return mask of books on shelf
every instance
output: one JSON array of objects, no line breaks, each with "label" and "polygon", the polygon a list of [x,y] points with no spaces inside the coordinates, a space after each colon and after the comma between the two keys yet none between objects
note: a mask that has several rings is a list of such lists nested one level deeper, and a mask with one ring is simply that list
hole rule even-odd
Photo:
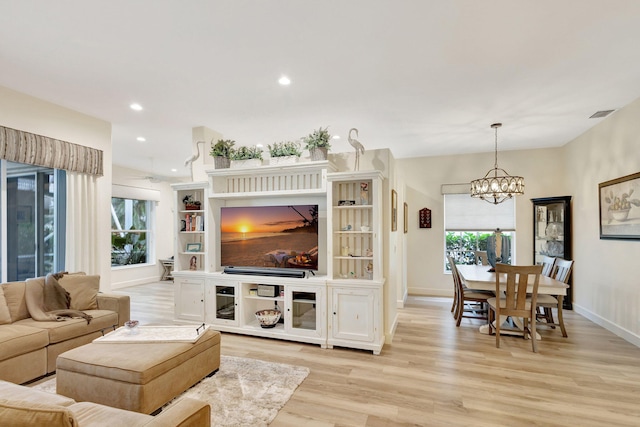
[{"label": "books on shelf", "polygon": [[185,231],[189,232],[200,231],[204,231],[204,223],[202,215],[192,214],[185,214]]}]

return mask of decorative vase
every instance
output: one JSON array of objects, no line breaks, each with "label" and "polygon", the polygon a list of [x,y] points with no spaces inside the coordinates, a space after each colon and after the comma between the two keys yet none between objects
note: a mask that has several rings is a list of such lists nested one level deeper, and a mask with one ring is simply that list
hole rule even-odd
[{"label": "decorative vase", "polygon": [[225,157],[219,156],[214,156],[214,165],[215,169],[222,169],[229,168],[230,166],[230,159]]},{"label": "decorative vase", "polygon": [[315,147],[309,149],[310,155],[312,161],[318,161],[325,160],[327,159],[328,149],[325,147]]},{"label": "decorative vase", "polygon": [[245,160],[235,160],[231,161],[231,168],[245,168],[258,167],[262,165],[262,160],[260,159],[247,159]]},{"label": "decorative vase", "polygon": [[271,157],[269,161],[270,166],[271,165],[286,165],[293,164],[298,162],[298,156],[294,155],[290,155],[292,156]]}]

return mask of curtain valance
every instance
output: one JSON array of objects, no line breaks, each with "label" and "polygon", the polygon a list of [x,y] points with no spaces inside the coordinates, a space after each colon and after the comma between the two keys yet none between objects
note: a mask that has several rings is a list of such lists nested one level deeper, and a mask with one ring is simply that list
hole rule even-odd
[{"label": "curtain valance", "polygon": [[0,125],[0,158],[10,161],[47,167],[99,176],[103,175],[103,151],[92,148],[6,127]]}]

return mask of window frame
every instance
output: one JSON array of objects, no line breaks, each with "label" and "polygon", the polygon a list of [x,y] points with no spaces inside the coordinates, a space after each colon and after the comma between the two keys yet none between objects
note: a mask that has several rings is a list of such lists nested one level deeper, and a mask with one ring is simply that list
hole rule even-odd
[{"label": "window frame", "polygon": [[[155,202],[151,200],[112,195],[110,204],[111,210],[111,228],[110,232],[111,252],[111,269],[117,269],[143,267],[155,264],[155,214]],[[114,246],[113,242],[114,234],[120,234],[124,239],[125,235],[145,234],[145,258],[144,262],[138,262],[132,263],[128,262],[123,264],[114,263]],[[146,220],[144,229],[126,229],[117,221],[121,228],[119,229],[113,227],[114,219],[116,216],[113,199],[125,200],[125,206],[129,201],[133,206],[133,202],[144,203],[145,207]],[[133,224],[134,219],[130,220]]]}]

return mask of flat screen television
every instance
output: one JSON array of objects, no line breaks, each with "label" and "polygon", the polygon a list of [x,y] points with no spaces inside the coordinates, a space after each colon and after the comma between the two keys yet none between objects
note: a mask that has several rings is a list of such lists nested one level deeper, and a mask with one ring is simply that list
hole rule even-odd
[{"label": "flat screen television", "polygon": [[232,267],[287,268],[313,270],[318,270],[318,205],[284,205],[272,206],[221,207],[220,218],[220,251],[222,267]]}]

